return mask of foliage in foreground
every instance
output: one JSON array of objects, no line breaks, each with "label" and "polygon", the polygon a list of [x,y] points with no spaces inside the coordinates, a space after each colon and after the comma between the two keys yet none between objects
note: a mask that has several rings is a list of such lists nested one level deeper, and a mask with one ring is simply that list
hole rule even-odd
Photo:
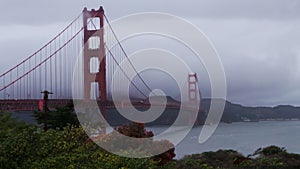
[{"label": "foliage in foreground", "polygon": [[[109,148],[113,152],[117,152],[121,150],[120,154],[127,155],[130,151],[130,157],[138,155],[139,157],[144,156],[154,156],[150,158],[158,164],[158,165],[162,165],[172,161],[175,156],[175,149],[173,144],[167,140],[162,140],[154,141],[153,138],[154,134],[150,131],[146,131],[144,124],[140,123],[132,123],[127,125],[116,128],[113,132],[108,134],[101,138],[102,145]],[[127,139],[123,139],[122,134],[132,138],[146,138],[144,139]]]},{"label": "foliage in foreground", "polygon": [[57,107],[55,110],[49,111],[47,115],[42,111],[34,111],[33,116],[37,122],[38,124],[42,124],[46,123],[48,124],[48,128],[54,129],[58,129],[62,130],[65,127],[70,124],[74,126],[79,126],[79,122],[75,113],[74,108],[73,102],[69,102],[66,106],[62,107]]},{"label": "foliage in foreground", "polygon": [[42,129],[33,125],[26,125],[25,123],[19,122],[11,118],[9,114],[0,113],[0,120],[0,166],[1,169],[16,168],[24,169],[35,168],[41,168],[45,169],[56,168],[104,168],[110,169],[126,168],[153,168],[159,164],[151,158],[143,158],[137,159],[120,157],[107,152],[92,142],[88,141],[88,138],[82,128],[69,125],[60,130],[49,129],[46,132]]},{"label": "foliage in foreground", "polygon": [[[17,121],[11,118],[9,114],[0,113],[0,169],[17,168],[21,169],[40,168],[46,169],[55,168],[84,168],[102,168],[106,169],[133,168],[139,169],[146,168],[173,169],[182,169],[186,168],[193,169],[213,169],[215,168],[222,169],[300,169],[300,155],[289,153],[283,148],[272,146],[258,149],[255,153],[246,157],[239,153],[233,150],[221,150],[214,152],[207,152],[200,154],[189,155],[179,160],[173,160],[161,166],[154,158],[146,158],[140,159],[126,158],[111,154],[100,148],[92,142],[87,141],[88,139],[84,131],[80,128],[69,125],[60,130],[51,129],[45,132],[37,126],[29,125]],[[128,126],[118,130],[121,132],[128,132]],[[139,133],[143,136],[147,136],[147,134]]]}]

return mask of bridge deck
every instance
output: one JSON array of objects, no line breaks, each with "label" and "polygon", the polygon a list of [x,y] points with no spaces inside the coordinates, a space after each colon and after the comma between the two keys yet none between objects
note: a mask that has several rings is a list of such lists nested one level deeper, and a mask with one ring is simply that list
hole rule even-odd
[{"label": "bridge deck", "polygon": [[[0,100],[0,111],[32,111],[39,110],[39,102],[43,100],[34,99],[32,100]],[[123,108],[129,107],[129,105],[133,105],[135,107],[146,107],[150,108],[150,106],[164,106],[163,104],[159,103],[154,103],[152,104],[139,101],[134,101],[130,103],[115,103],[111,101],[109,101],[104,105],[108,108],[122,107]],[[59,99],[49,99],[48,101],[48,105],[49,109],[54,109],[57,107],[61,107],[66,105],[70,102],[73,101],[68,99],[63,100]],[[179,103],[167,103],[165,108],[169,108],[178,109],[181,107],[190,109],[194,109],[193,107],[195,106],[191,105],[187,105],[189,104],[182,105]],[[75,103],[80,102],[86,104],[84,101],[78,100],[79,101],[75,101]],[[99,103],[98,101],[98,105],[101,105],[100,101]]]}]

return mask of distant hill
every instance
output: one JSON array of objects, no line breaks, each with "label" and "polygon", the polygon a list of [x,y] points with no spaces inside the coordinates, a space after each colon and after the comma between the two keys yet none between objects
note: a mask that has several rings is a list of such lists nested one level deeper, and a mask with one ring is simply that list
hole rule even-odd
[{"label": "distant hill", "polygon": [[[224,112],[221,121],[224,122],[230,123],[231,122],[252,121],[269,120],[299,120],[300,118],[300,107],[296,107],[289,105],[281,105],[274,107],[251,107],[243,106],[239,104],[235,104],[228,101],[226,101]],[[208,112],[210,105],[211,99],[203,99],[201,103],[201,108],[206,112]]]},{"label": "distant hill", "polygon": [[[274,107],[250,107],[232,103],[228,101],[225,101],[225,105],[224,111],[220,122],[230,123],[235,122],[255,122],[265,120],[300,120],[300,107],[296,107],[288,105],[281,105]],[[169,125],[173,124],[176,119],[178,115],[179,111],[175,109],[166,109],[161,115],[160,117],[153,122],[146,124],[149,125]],[[201,125],[205,122],[211,103],[211,99],[202,99],[200,109],[196,121],[196,125]],[[113,125],[117,125],[129,123],[129,121],[120,115],[117,111],[113,110],[109,110],[107,114],[108,121]],[[163,97],[159,96],[155,96],[151,99],[154,103],[162,101]],[[180,103],[171,97],[167,95],[167,103]],[[212,100],[218,103],[224,101],[220,99],[216,99]],[[143,101],[149,104],[149,98]],[[144,109],[148,109],[148,107]]]}]

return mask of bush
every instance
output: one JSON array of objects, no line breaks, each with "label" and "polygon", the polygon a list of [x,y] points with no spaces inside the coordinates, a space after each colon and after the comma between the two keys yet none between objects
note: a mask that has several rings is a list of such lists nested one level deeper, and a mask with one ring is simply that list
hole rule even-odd
[{"label": "bush", "polygon": [[114,169],[125,168],[154,168],[156,164],[153,160],[148,158],[142,159],[134,159],[122,157],[108,153],[92,142],[87,142],[88,138],[83,129],[79,127],[69,125],[60,130],[48,129],[50,130],[45,131],[36,126],[24,124],[13,119],[8,115],[0,114],[0,134],[1,132],[0,139],[1,142],[0,147],[0,168],[3,169],[20,168],[18,169],[39,168],[47,169],[57,168],[61,169],[66,168],[87,168],[85,169],[94,168]]},{"label": "bush", "polygon": [[[111,133],[97,139],[94,141],[98,141],[103,145],[113,152],[120,153],[125,155],[128,154],[128,150],[132,156],[133,152],[137,157],[140,153],[141,156],[149,156],[156,155],[151,158],[156,164],[161,165],[165,164],[171,161],[175,156],[175,149],[173,144],[167,140],[153,141],[153,132],[145,130],[144,124],[138,123],[131,123],[131,124],[123,126],[117,128]],[[131,137],[136,138],[152,138],[148,140],[124,140],[120,137],[118,133]],[[167,150],[160,154],[157,155],[153,154],[162,150]]]},{"label": "bush", "polygon": [[274,146],[270,146],[263,148],[259,154],[264,156],[268,156],[282,153],[286,153],[286,152],[285,148],[281,147],[279,147],[272,145]]},{"label": "bush", "polygon": [[77,116],[74,110],[74,106],[72,101],[65,106],[63,107],[57,107],[56,110],[48,112],[47,117],[45,113],[46,112],[39,111],[35,111],[33,115],[36,120],[38,123],[39,124],[43,124],[47,123],[49,129],[50,128],[55,129],[59,129],[61,130],[68,125],[79,126],[80,124],[77,118]]}]

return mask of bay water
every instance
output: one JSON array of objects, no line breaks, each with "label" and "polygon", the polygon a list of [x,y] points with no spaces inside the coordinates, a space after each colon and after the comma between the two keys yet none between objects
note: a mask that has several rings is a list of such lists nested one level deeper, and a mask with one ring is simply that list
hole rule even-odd
[{"label": "bay water", "polygon": [[[203,144],[199,144],[198,139],[202,126],[196,127],[191,129],[190,133],[175,147],[176,155],[176,159],[179,159],[189,154],[195,154],[210,151],[216,151],[220,149],[232,149],[237,151],[241,153],[246,156],[253,153],[258,148],[267,146],[274,145],[281,147],[285,147],[288,152],[300,153],[300,121],[261,121],[259,122],[240,122],[228,124],[222,123],[220,124],[212,136]],[[159,126],[161,127],[147,127],[147,130],[152,130],[155,134],[161,132],[167,129],[167,127]]]}]

